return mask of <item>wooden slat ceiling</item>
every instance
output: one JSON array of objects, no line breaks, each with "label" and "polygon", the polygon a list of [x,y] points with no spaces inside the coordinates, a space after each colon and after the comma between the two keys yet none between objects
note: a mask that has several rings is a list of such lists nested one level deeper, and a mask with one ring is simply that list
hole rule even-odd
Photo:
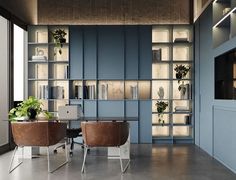
[{"label": "wooden slat ceiling", "polygon": [[187,24],[192,22],[192,13],[190,9],[192,0],[0,0],[0,6],[10,11],[10,12],[29,24],[77,24],[86,25],[109,24]]},{"label": "wooden slat ceiling", "polygon": [[191,19],[190,6],[190,0],[38,0],[38,24],[72,24],[76,25],[79,24],[83,25],[114,24],[181,24],[186,24],[190,23]]}]

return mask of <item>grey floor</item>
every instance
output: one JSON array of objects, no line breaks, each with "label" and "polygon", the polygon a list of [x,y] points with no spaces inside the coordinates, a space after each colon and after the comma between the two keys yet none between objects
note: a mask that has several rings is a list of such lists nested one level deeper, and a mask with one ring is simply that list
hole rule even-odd
[{"label": "grey floor", "polygon": [[[83,152],[79,146],[76,146],[73,157],[71,158],[69,163],[52,174],[47,173],[47,160],[45,155],[39,158],[24,160],[24,163],[10,174],[8,174],[8,168],[10,159],[12,152],[10,152],[0,156],[0,180],[81,180],[103,180],[107,179],[112,180],[143,180],[147,179],[164,180],[236,180],[236,175],[208,155],[196,146],[192,145],[176,145],[172,146],[168,145],[147,145],[132,145],[131,148],[132,159],[129,168],[125,174],[120,174],[119,160],[107,160],[105,156],[106,154],[106,149],[92,149],[87,159],[86,170],[85,174],[80,173]],[[63,159],[62,152],[57,153],[57,162]]]}]

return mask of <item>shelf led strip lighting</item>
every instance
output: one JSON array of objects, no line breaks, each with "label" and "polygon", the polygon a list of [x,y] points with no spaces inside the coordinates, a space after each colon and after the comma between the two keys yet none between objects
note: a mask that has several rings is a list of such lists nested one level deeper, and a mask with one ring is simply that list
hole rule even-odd
[{"label": "shelf led strip lighting", "polygon": [[[223,21],[229,16],[236,10],[236,7],[234,8],[226,15],[218,22],[212,27],[215,28]],[[215,0],[214,2],[216,2]]]}]

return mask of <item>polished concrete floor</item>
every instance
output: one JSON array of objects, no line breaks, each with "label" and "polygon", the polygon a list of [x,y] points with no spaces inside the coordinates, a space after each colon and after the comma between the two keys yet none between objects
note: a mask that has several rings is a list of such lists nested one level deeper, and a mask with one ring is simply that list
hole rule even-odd
[{"label": "polished concrete floor", "polygon": [[[76,146],[73,157],[71,158],[69,163],[53,173],[47,173],[47,160],[45,155],[43,155],[39,158],[23,160],[25,162],[10,174],[8,174],[8,168],[10,159],[12,152],[10,152],[0,156],[0,180],[81,180],[140,180],[199,180],[236,180],[236,175],[226,168],[224,166],[197,147],[193,145],[150,145],[145,144],[141,145],[131,145],[131,153],[132,159],[130,165],[125,174],[120,173],[119,160],[107,160],[105,156],[106,154],[106,149],[91,149],[90,153],[88,156],[86,166],[86,172],[83,174],[80,173],[82,162],[82,157],[83,153],[80,147]],[[62,152],[57,154],[57,162],[63,160]]]}]

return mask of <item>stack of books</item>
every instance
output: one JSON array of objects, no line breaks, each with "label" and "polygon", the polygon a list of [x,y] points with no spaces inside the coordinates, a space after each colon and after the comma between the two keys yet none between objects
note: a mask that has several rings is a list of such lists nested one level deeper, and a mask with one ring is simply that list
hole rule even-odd
[{"label": "stack of books", "polygon": [[84,91],[84,99],[95,99],[95,85],[86,85],[88,86],[84,86],[83,93]]},{"label": "stack of books", "polygon": [[185,106],[176,106],[175,108],[175,112],[186,112],[186,113],[190,112],[190,111],[189,107]]},{"label": "stack of books", "polygon": [[185,38],[178,37],[180,38],[175,38],[174,41],[176,43],[184,43],[189,42],[187,37]]},{"label": "stack of books", "polygon": [[48,99],[49,95],[48,97],[48,85],[41,85],[38,87],[37,98],[40,99]]}]

